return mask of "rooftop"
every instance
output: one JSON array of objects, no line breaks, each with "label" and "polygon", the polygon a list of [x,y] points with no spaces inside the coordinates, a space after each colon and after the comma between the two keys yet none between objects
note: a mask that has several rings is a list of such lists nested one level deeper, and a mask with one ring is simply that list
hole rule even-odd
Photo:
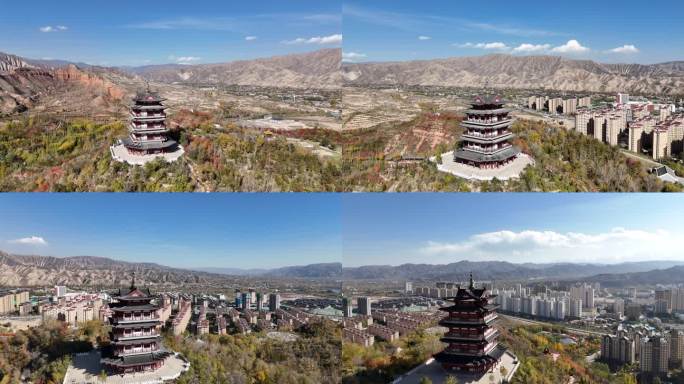
[{"label": "rooftop", "polygon": [[497,105],[502,105],[506,103],[502,96],[498,95],[494,95],[490,94],[491,95],[476,95],[471,104],[474,106]]},{"label": "rooftop", "polygon": [[167,99],[162,98],[157,92],[153,92],[148,89],[149,90],[143,91],[138,91],[136,95],[133,99],[136,102],[147,102],[160,103],[166,100]]}]

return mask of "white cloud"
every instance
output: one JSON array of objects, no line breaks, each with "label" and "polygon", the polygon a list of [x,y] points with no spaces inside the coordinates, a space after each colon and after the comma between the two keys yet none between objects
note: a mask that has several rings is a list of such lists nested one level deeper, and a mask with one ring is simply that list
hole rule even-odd
[{"label": "white cloud", "polygon": [[66,26],[61,25],[53,26],[47,25],[49,26],[44,26],[39,28],[40,31],[46,33],[55,32],[64,31],[68,30],[68,27]]},{"label": "white cloud", "polygon": [[578,41],[573,39],[574,40],[569,40],[566,44],[555,47],[552,50],[552,52],[572,54],[584,53],[589,51],[589,48],[582,46]]},{"label": "white cloud", "polygon": [[345,62],[353,62],[359,59],[361,59],[367,57],[367,55],[363,53],[351,52],[343,52],[342,55],[342,61]]},{"label": "white cloud", "polygon": [[257,36],[246,36],[245,39],[247,41],[252,41],[257,40]]},{"label": "white cloud", "polygon": [[342,42],[343,38],[342,34],[334,34],[329,36],[320,36],[308,38],[298,38],[293,40],[287,41],[282,42],[290,45],[303,44],[316,44],[320,45],[333,44],[338,44]]},{"label": "white cloud", "polygon": [[524,26],[494,24],[482,21],[475,21],[471,18],[461,18],[436,15],[420,15],[413,13],[403,13],[380,11],[363,7],[355,6],[344,4],[342,9],[342,13],[345,19],[350,18],[361,20],[365,22],[405,31],[421,33],[429,28],[450,28],[454,26],[459,26],[464,29],[473,29],[490,32],[495,32],[501,34],[529,37],[538,36],[549,36],[566,35],[563,33],[535,29]]},{"label": "white cloud", "polygon": [[505,43],[501,42],[479,43],[471,43],[470,42],[463,44],[457,44],[456,46],[463,48],[472,48],[490,50],[507,50],[510,48]]},{"label": "white cloud", "polygon": [[343,52],[342,55],[343,58],[354,59],[363,58],[367,57],[367,55],[362,53],[352,52]]},{"label": "white cloud", "polygon": [[639,49],[633,45],[623,45],[622,47],[618,47],[610,50],[610,52],[617,53],[626,54],[639,53]]},{"label": "white cloud", "polygon": [[418,36],[418,40],[423,40],[421,41],[429,40],[432,38],[428,36],[420,35],[422,36]]},{"label": "white cloud", "polygon": [[518,53],[526,53],[543,52],[548,50],[552,47],[548,44],[537,44],[523,43],[513,49],[513,52]]},{"label": "white cloud", "polygon": [[189,56],[182,56],[178,57],[173,55],[169,55],[169,60],[172,60],[180,64],[187,64],[201,60],[201,57]]},{"label": "white cloud", "polygon": [[597,262],[626,261],[651,257],[661,259],[682,258],[678,253],[678,240],[681,235],[661,230],[650,231],[615,228],[607,232],[590,233],[525,230],[517,232],[506,230],[476,234],[460,242],[429,242],[419,250],[423,253],[434,256],[461,257],[471,260],[499,260],[515,262],[545,262],[574,261]]},{"label": "white cloud", "polygon": [[10,240],[8,242],[13,244],[32,245],[46,245],[48,244],[46,240],[42,237],[36,236],[29,236],[31,237],[27,237]]}]

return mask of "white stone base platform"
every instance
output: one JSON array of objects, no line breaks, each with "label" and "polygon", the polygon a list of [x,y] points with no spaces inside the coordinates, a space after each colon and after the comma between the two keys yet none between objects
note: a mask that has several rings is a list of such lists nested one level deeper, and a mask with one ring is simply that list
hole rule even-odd
[{"label": "white stone base platform", "polygon": [[184,153],[183,147],[179,144],[177,150],[173,152],[153,155],[136,155],[130,154],[123,144],[119,143],[111,146],[110,151],[113,159],[120,162],[124,162],[133,165],[143,165],[158,158],[162,158],[169,162],[173,162],[179,159]]},{"label": "white stone base platform", "polygon": [[[526,166],[534,164],[534,160],[528,155],[521,153],[517,155],[513,161],[501,167],[494,169],[483,169],[460,163],[455,162],[453,156],[453,151],[449,151],[441,155],[442,160],[442,164],[436,164],[439,171],[450,173],[456,176],[467,179],[472,180],[489,181],[495,178],[504,181],[512,179],[517,179]],[[436,162],[436,157],[431,157],[429,161]]]},{"label": "white stone base platform", "polygon": [[178,378],[181,374],[189,369],[190,363],[186,361],[177,353],[166,358],[162,367],[153,371],[127,374],[111,375],[107,377],[106,381],[100,381],[99,375],[103,368],[100,363],[100,353],[96,350],[86,353],[74,354],[72,357],[72,363],[68,368],[64,379],[63,384],[79,384],[83,383],[98,384],[159,384],[171,382]]},{"label": "white stone base platform", "polygon": [[[438,362],[431,358],[425,363],[414,369],[408,373],[392,382],[392,384],[418,384],[423,377],[428,377],[434,384],[443,383],[449,375],[454,376],[459,384],[486,384],[506,382],[510,381],[520,364],[516,357],[508,351],[504,353],[498,366],[494,368],[492,372],[478,375],[450,372],[446,371]],[[502,377],[500,370],[503,365],[506,369],[506,376]],[[490,376],[493,376],[494,380],[492,382]]]}]

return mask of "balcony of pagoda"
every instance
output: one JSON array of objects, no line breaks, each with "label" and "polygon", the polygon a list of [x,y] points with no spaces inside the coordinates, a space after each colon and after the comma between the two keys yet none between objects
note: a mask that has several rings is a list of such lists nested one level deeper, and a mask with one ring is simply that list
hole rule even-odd
[{"label": "balcony of pagoda", "polygon": [[451,342],[445,350],[446,353],[453,354],[471,356],[481,356],[486,355],[493,351],[497,346],[499,342],[490,342],[486,344],[482,343],[455,343]]},{"label": "balcony of pagoda", "polygon": [[117,348],[116,347],[114,351],[116,355],[121,356],[127,356],[139,354],[149,353],[159,351],[159,348],[157,344],[150,344],[152,345],[141,347]]},{"label": "balcony of pagoda", "polygon": [[121,333],[117,332],[112,334],[115,340],[121,340],[119,341],[142,339],[154,337],[161,335],[158,332],[150,330],[150,331],[127,332]]},{"label": "balcony of pagoda", "polygon": [[440,340],[445,343],[449,343],[461,341],[486,341],[488,342],[493,340],[499,336],[499,331],[495,328],[488,328],[484,333],[480,331],[468,332],[463,330],[455,331],[452,329],[445,333]]},{"label": "balcony of pagoda", "polygon": [[480,324],[484,325],[496,319],[498,314],[494,313],[491,313],[484,316],[480,313],[471,315],[461,313],[457,315],[447,317],[441,320],[439,323],[444,326],[449,327],[452,325],[458,326],[460,324],[468,325],[475,324]]},{"label": "balcony of pagoda", "polygon": [[167,137],[164,135],[149,135],[137,133],[135,133],[130,135],[132,141],[156,141],[161,142],[167,140]]},{"label": "balcony of pagoda", "polygon": [[133,110],[129,115],[132,119],[145,120],[149,119],[158,120],[166,119],[167,117],[165,113],[150,113],[146,112],[136,113]]},{"label": "balcony of pagoda", "polygon": [[476,124],[493,124],[501,122],[510,121],[513,119],[510,115],[502,114],[492,114],[490,115],[469,115],[463,122],[468,122]]},{"label": "balcony of pagoda", "polygon": [[483,154],[493,154],[506,149],[512,146],[511,144],[506,142],[502,144],[496,144],[487,146],[477,145],[464,145],[463,148],[468,150],[477,152]]},{"label": "balcony of pagoda", "polygon": [[147,313],[141,314],[140,313],[128,315],[124,313],[124,315],[118,317],[114,320],[116,324],[123,324],[144,321],[158,321],[159,317],[156,312],[151,312]]},{"label": "balcony of pagoda", "polygon": [[166,132],[167,130],[165,124],[139,124],[131,123],[129,126],[130,129],[134,131],[149,132]]},{"label": "balcony of pagoda", "polygon": [[466,340],[481,341],[485,340],[490,341],[495,337],[499,335],[499,331],[495,328],[487,328],[483,333],[481,328],[452,328],[446,333],[445,333],[442,339],[445,340]]}]

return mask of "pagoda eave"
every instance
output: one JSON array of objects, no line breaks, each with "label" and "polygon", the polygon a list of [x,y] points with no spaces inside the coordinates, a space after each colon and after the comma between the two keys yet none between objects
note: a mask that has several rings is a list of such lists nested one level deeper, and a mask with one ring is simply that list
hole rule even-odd
[{"label": "pagoda eave", "polygon": [[467,134],[463,134],[461,138],[466,139],[470,142],[473,142],[481,144],[494,144],[511,139],[514,137],[513,133],[509,132],[502,135],[491,137],[484,137],[471,135]]},{"label": "pagoda eave", "polygon": [[160,335],[155,335],[157,336],[150,336],[143,338],[135,339],[121,340],[111,341],[112,345],[116,346],[135,345],[146,344],[157,343],[160,339]]},{"label": "pagoda eave", "polygon": [[129,138],[123,138],[122,141],[125,147],[136,150],[148,150],[165,149],[169,149],[173,148],[177,146],[177,141],[170,139],[163,141],[147,141],[135,142]]},{"label": "pagoda eave", "polygon": [[490,109],[468,109],[463,112],[467,115],[486,115],[507,114],[513,111],[512,110],[508,108],[504,108],[498,107],[500,108]]},{"label": "pagoda eave", "polygon": [[165,350],[160,351],[142,354],[126,356],[107,358],[102,358],[101,360],[102,364],[119,367],[132,367],[146,364],[150,364],[162,361],[171,354],[170,352]]},{"label": "pagoda eave", "polygon": [[506,128],[512,125],[513,120],[504,120],[492,123],[482,123],[465,120],[460,123],[462,127],[471,129],[476,130],[489,130]]}]

